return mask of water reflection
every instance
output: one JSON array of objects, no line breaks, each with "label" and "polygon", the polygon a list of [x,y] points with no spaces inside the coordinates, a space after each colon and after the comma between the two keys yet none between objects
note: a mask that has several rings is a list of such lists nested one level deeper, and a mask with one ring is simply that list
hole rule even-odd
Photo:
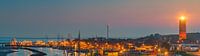
[{"label": "water reflection", "polygon": [[54,49],[50,48],[49,49],[50,53],[49,51],[50,54],[48,55],[53,56],[52,53],[53,55],[53,50]]},{"label": "water reflection", "polygon": [[17,56],[17,52],[15,52],[10,55],[14,56]]},{"label": "water reflection", "polygon": [[17,50],[18,52],[11,53],[6,56],[29,56],[33,54],[32,51],[20,49]]},{"label": "water reflection", "polygon": [[61,50],[50,48],[32,48],[40,51],[41,51],[47,54],[47,56],[66,56],[63,52],[65,51]]},{"label": "water reflection", "polygon": [[[46,56],[74,56],[75,54],[75,53],[67,51],[68,50],[61,50],[50,48],[30,48],[33,49],[38,50],[47,54]],[[33,52],[28,50],[21,49],[16,50],[19,52],[17,52],[11,53],[6,56],[29,56],[36,53]],[[82,53],[81,52],[81,56],[88,56],[86,54]]]}]

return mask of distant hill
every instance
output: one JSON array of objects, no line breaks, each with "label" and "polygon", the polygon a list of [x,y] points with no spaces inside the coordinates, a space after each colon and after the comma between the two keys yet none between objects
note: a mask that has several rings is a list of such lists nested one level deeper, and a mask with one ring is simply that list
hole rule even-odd
[{"label": "distant hill", "polygon": [[[149,45],[153,44],[157,44],[159,42],[166,42],[173,43],[177,43],[177,42],[179,39],[179,35],[177,34],[163,35],[161,35],[157,33],[156,34],[152,34],[148,36],[135,39],[136,44],[140,43],[151,44]],[[187,33],[187,39],[183,42],[186,43],[198,43],[200,40],[200,33]]]}]

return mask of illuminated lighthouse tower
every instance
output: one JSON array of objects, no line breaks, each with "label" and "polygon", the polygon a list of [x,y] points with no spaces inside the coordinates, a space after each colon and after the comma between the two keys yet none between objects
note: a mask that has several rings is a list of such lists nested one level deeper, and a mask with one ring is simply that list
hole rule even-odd
[{"label": "illuminated lighthouse tower", "polygon": [[181,16],[179,20],[179,39],[181,42],[187,38],[186,33],[186,20],[185,16]]}]

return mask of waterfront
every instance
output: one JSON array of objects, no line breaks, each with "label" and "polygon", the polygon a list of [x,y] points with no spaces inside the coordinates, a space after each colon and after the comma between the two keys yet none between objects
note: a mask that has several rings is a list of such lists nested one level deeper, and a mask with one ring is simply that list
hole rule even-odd
[{"label": "waterfront", "polygon": [[[4,41],[1,42],[3,48],[2,49],[7,51],[5,52],[0,52],[8,56],[23,56],[36,55],[55,56],[78,56],[77,54],[81,55],[82,56],[125,56],[123,55],[130,56],[144,55],[147,56],[156,56],[154,55],[165,56],[183,55],[187,55],[191,54],[194,55],[198,55],[199,45],[198,41],[196,38],[198,37],[191,37],[194,36],[199,36],[200,34],[200,33],[191,33],[187,36],[190,37],[190,40],[186,40],[185,39],[185,44],[181,44],[176,44],[178,40],[179,36],[178,38],[177,35],[165,35],[153,34],[142,38],[132,39],[123,39],[111,38],[107,39],[104,37],[95,37],[84,39],[78,39],[80,38],[72,39],[67,39],[67,37],[63,38],[53,37],[55,38],[47,38],[43,37],[39,38],[34,38],[14,37],[1,37],[0,39]],[[183,52],[178,52],[180,51],[185,51]],[[186,43],[190,43],[188,44],[186,44]]]},{"label": "waterfront", "polygon": [[[125,56],[123,55],[130,56],[135,56],[140,55],[153,56],[157,55],[164,56],[176,55],[176,51],[173,50],[176,50],[177,44],[172,44],[177,42],[172,42],[179,40],[173,35],[169,35],[166,39],[166,36],[164,35],[162,36],[158,34],[156,34],[142,38],[134,39],[121,39],[111,38],[107,39],[102,37],[98,37],[85,39],[63,39],[55,37],[55,38],[32,38],[28,38],[24,39],[19,37],[2,37],[1,40],[5,40],[1,42],[10,43],[5,45],[3,49],[8,51],[10,52],[7,52],[7,56],[23,56],[36,55],[44,53],[45,56],[77,56],[77,52],[78,53],[82,56],[96,56],[94,55],[101,56]],[[181,46],[186,46],[187,48],[182,50],[192,51],[194,50],[188,50],[188,47],[191,48],[197,48],[195,47],[191,47],[189,46],[194,46],[190,44],[186,44]],[[169,43],[165,43],[168,42],[170,38],[175,38]],[[193,42],[194,45],[198,47],[198,43]],[[194,52],[187,52],[190,54],[194,54]],[[199,36],[199,33],[194,33],[194,35],[198,34]],[[5,51],[1,53],[5,53],[6,55]],[[191,35],[190,33],[189,37]],[[78,44],[79,42],[80,44],[80,45]],[[153,40],[155,41],[152,41]],[[6,48],[8,49],[5,49]],[[27,48],[29,49],[26,49]],[[32,50],[29,50],[30,49]],[[35,50],[37,51],[34,51]]]},{"label": "waterfront", "polygon": [[[25,47],[36,50],[43,52],[47,54],[47,56],[67,56],[65,55],[72,56],[78,56],[74,53],[76,53],[78,47],[76,47],[77,43],[76,45],[77,40],[69,41],[70,40],[62,40],[58,41],[58,39],[48,39],[49,40],[53,41],[53,43],[58,43],[56,44],[50,45],[48,44],[52,44],[47,41],[47,39],[46,39],[40,40],[43,38],[37,39],[31,39],[33,40],[29,39],[15,39],[15,38],[8,41],[10,43],[9,46],[4,46],[7,47],[11,47],[10,49],[13,50],[12,47],[17,48],[18,49],[13,49],[17,52],[9,53],[8,56],[28,56],[33,54],[35,53],[29,50],[23,49],[23,47]],[[132,55],[128,52],[134,49],[131,49],[134,47],[132,42],[132,40],[130,43],[126,42],[123,40],[122,42],[118,40],[119,41],[114,40],[110,42],[111,41],[107,41],[103,38],[104,39],[103,41],[101,37],[100,39],[92,39],[94,40],[89,39],[92,41],[82,40],[80,42],[80,50],[83,50],[80,53],[81,56],[85,56],[104,55],[112,56],[115,55],[116,56],[121,55],[119,56],[126,55]],[[147,54],[150,55],[150,53],[145,53],[142,55],[147,55]],[[64,48],[67,47],[73,47],[69,49],[70,48]],[[134,55],[138,55],[139,53],[137,54],[131,54]],[[62,44],[63,42],[64,41],[65,44]],[[41,43],[46,43],[45,45]],[[153,47],[152,45],[151,49]],[[105,43],[108,42],[110,43]],[[45,42],[46,40],[47,42]],[[9,48],[7,49],[9,50]],[[133,51],[132,53],[134,53]],[[74,42],[76,43],[73,43]],[[128,47],[125,47],[126,46]]]},{"label": "waterfront", "polygon": [[[50,48],[31,48],[34,49],[41,51],[45,53],[47,53],[47,55],[45,56],[66,56],[63,52],[63,50],[54,49]],[[6,56],[29,56],[33,54],[33,52],[31,51],[20,49],[15,50],[18,52],[11,53]]]},{"label": "waterfront", "polygon": [[[4,56],[4,55],[11,56],[29,56],[35,53],[31,52],[33,51],[22,49],[14,49],[6,47],[2,47],[0,53],[4,53],[6,54],[1,54]],[[34,49],[48,54],[45,56],[67,56],[64,54],[64,50],[55,49],[51,48],[39,47],[31,47],[29,48]],[[1,41],[0,42],[3,43],[10,42],[12,38],[13,37],[1,37],[0,39]],[[42,38],[44,39],[19,39],[16,41],[20,41],[27,40],[33,41],[42,40],[47,41],[49,40]],[[48,39],[51,40],[55,40],[55,41],[58,39]],[[5,53],[6,52],[10,52],[11,53]],[[14,51],[16,52],[11,52],[13,51]]]}]

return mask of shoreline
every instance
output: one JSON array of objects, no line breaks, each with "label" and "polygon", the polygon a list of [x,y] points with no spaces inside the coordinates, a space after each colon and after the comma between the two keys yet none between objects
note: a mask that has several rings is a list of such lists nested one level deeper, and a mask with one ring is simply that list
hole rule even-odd
[{"label": "shoreline", "polygon": [[[31,48],[23,48],[23,47],[13,48],[9,46],[6,46],[6,47],[0,47],[0,52],[1,53],[0,56],[7,56],[7,55],[15,52],[19,52],[17,50],[22,49],[22,50],[27,50],[33,52],[33,54],[31,54],[30,56],[45,56],[45,55],[48,55],[45,53],[34,49],[31,49]],[[15,51],[16,50],[16,51]]]}]

